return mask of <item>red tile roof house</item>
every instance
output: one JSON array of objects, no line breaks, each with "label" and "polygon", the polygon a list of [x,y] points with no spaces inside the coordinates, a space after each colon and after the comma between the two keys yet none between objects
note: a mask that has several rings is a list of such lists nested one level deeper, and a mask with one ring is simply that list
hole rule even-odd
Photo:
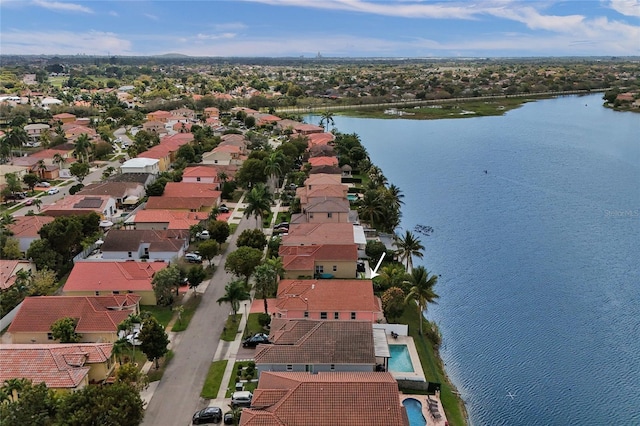
[{"label": "red tile roof house", "polygon": [[218,108],[216,107],[208,107],[204,109],[204,117],[207,118],[219,118],[219,114],[220,112]]},{"label": "red tile roof house", "polygon": [[312,157],[307,160],[312,167],[331,166],[336,166],[338,165],[338,161],[337,157]]},{"label": "red tile roof house", "polygon": [[[36,272],[36,267],[34,263],[29,261],[17,260],[0,259],[0,291],[6,290],[15,284],[17,273],[22,270],[32,272]],[[0,298],[3,296],[0,292]]]},{"label": "red tile roof house", "polygon": [[183,177],[182,182],[193,183],[198,183],[213,184],[216,190],[220,190],[221,181],[219,177],[218,177],[223,170],[221,167],[210,165],[205,166],[200,166],[186,167],[183,172]]},{"label": "red tile roof house", "polygon": [[334,198],[347,198],[348,188],[345,184],[327,184],[313,185],[311,190],[307,186],[303,186],[296,189],[296,197],[300,199],[301,207],[304,208],[308,204],[310,199],[316,198],[325,198],[329,197]]},{"label": "red tile roof house", "polygon": [[142,128],[146,131],[151,133],[164,134],[168,132],[163,121],[153,120],[152,120],[144,123],[143,122]]},{"label": "red tile roof house", "polygon": [[196,225],[204,225],[210,215],[206,212],[195,212],[176,210],[169,210],[154,209],[150,210],[139,210],[132,220],[126,222],[125,226],[132,222],[134,229],[142,230],[148,229],[152,230],[180,230],[189,231],[190,227]]},{"label": "red tile roof house", "polygon": [[240,426],[272,426],[295,425],[332,426],[338,425],[361,426],[381,425],[388,426],[410,426],[406,411],[400,402],[400,396],[397,383],[390,373],[372,372],[322,372],[318,374],[285,372],[263,372],[253,395],[251,407],[243,409],[240,420]]},{"label": "red tile roof house", "polygon": [[321,245],[325,244],[346,245],[354,244],[355,240],[354,228],[353,224],[347,223],[305,223],[301,224],[291,224],[289,227],[288,235],[282,237],[281,247],[286,246],[306,246]]},{"label": "red tile roof house", "polygon": [[172,117],[172,113],[168,111],[158,110],[147,114],[147,120],[150,121],[158,121],[163,123],[165,122]]},{"label": "red tile roof house", "polygon": [[346,198],[330,197],[322,198],[310,198],[306,204],[302,208],[301,216],[304,217],[304,220],[296,215],[290,222],[297,223],[305,222],[310,223],[345,223],[349,222],[352,215],[349,202]]},{"label": "red tile roof house", "polygon": [[45,215],[54,217],[87,214],[94,212],[104,218],[112,218],[116,213],[116,199],[108,195],[89,195],[75,194],[73,195],[67,195],[63,198],[55,202],[55,204],[43,207],[41,213]]},{"label": "red tile roof house", "polygon": [[157,230],[121,230],[113,229],[108,232],[100,249],[102,253],[102,259],[113,260],[137,260],[147,259],[152,262],[157,260],[167,262],[172,262],[182,257],[189,245],[189,230],[177,231],[173,230],[169,231]]},{"label": "red tile roof house", "polygon": [[374,372],[376,365],[376,359],[372,326],[371,322],[361,321],[323,321],[301,320],[284,320],[275,318],[271,325],[270,341],[274,344],[258,345],[254,358],[259,375],[264,371],[321,372],[362,371]]},{"label": "red tile roof house", "polygon": [[221,192],[216,190],[214,184],[208,184],[184,182],[167,182],[162,196],[149,197],[145,209],[161,209],[184,210],[196,212],[201,211],[209,212],[213,207],[221,203]]},{"label": "red tile roof house", "polygon": [[54,123],[58,121],[67,124],[65,123],[70,123],[75,121],[76,120],[76,116],[72,114],[68,113],[61,113],[59,114],[53,115],[52,120]]},{"label": "red tile roof house", "polygon": [[318,277],[325,278],[340,278],[349,279],[356,278],[357,274],[357,267],[358,251],[355,244],[346,245],[328,244],[323,245],[303,246],[281,246],[279,250],[279,255],[282,259],[283,267],[285,271],[284,277],[289,279]]},{"label": "red tile roof house", "polygon": [[87,185],[78,192],[77,195],[108,195],[115,199],[117,208],[121,209],[124,206],[126,198],[138,200],[145,196],[145,188],[141,183],[135,182],[115,182],[107,181],[105,182],[100,182]]},{"label": "red tile roof house", "polygon": [[374,322],[384,318],[380,300],[373,294],[373,285],[371,280],[296,280],[284,279],[279,282],[275,308],[275,318],[298,319],[335,320],[337,311],[339,321],[351,321],[356,320]]},{"label": "red tile roof house", "polygon": [[66,283],[63,288],[63,294],[70,296],[86,296],[113,295],[135,293],[141,296],[141,305],[157,305],[156,299],[151,282],[156,272],[169,266],[166,262],[106,261],[82,261],[75,264]]},{"label": "red tile roof house", "polygon": [[314,133],[307,135],[309,150],[314,146],[321,145],[328,145],[335,140],[335,136],[331,133],[324,132],[322,133]]},{"label": "red tile roof house", "polygon": [[240,147],[232,145],[220,145],[210,152],[203,154],[202,161],[203,164],[237,165],[241,165],[246,158],[246,156]]},{"label": "red tile roof house", "polygon": [[44,382],[47,388],[60,392],[76,391],[92,383],[104,382],[113,371],[115,364],[112,353],[113,343],[86,343],[83,344],[0,344],[0,381],[18,378],[26,378],[36,384]]},{"label": "red tile roof house", "polygon": [[305,186],[308,190],[312,190],[315,186],[319,185],[336,184],[342,184],[341,170],[338,174],[322,174],[322,173],[310,175],[305,181]]},{"label": "red tile roof house", "polygon": [[122,294],[105,296],[38,296],[25,298],[14,319],[8,329],[13,343],[55,343],[51,334],[51,325],[61,318],[69,317],[77,319],[76,332],[82,335],[81,341],[85,343],[92,342],[115,342],[118,338],[118,326],[130,313],[139,314],[139,304],[141,297],[136,294]]},{"label": "red tile roof house", "polygon": [[8,225],[8,228],[13,234],[12,238],[18,239],[19,245],[20,252],[26,253],[26,252],[33,241],[40,239],[39,232],[43,225],[53,222],[54,218],[49,216],[35,216],[16,216],[13,224]]}]

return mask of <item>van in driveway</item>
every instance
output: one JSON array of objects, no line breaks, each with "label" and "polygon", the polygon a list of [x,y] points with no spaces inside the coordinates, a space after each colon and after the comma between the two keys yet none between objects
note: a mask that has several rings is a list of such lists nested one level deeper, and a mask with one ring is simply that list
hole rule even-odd
[{"label": "van in driveway", "polygon": [[248,391],[237,391],[232,394],[231,403],[231,407],[248,407],[251,405],[252,397],[252,393]]}]

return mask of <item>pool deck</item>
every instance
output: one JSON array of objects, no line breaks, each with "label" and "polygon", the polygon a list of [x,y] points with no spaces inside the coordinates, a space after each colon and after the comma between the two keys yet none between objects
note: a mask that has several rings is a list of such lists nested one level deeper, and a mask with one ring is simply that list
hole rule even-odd
[{"label": "pool deck", "polygon": [[397,372],[389,371],[396,380],[408,380],[425,382],[426,381],[419,357],[412,337],[408,336],[399,336],[395,339],[388,335],[387,334],[388,344],[391,345],[405,345],[408,347],[410,358],[415,372]]},{"label": "pool deck", "polygon": [[422,413],[427,422],[427,426],[447,426],[448,424],[444,410],[438,394],[429,396],[430,399],[437,401],[438,407],[438,411],[442,417],[439,419],[435,419],[429,410],[429,404],[427,399],[427,395],[400,394],[400,400],[401,404],[405,399],[413,399],[417,400],[421,403]]}]

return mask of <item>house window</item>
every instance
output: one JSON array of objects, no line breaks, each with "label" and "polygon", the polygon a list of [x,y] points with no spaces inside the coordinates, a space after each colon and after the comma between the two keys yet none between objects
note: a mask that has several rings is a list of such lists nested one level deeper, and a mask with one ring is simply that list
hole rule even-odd
[{"label": "house window", "polygon": [[132,256],[132,252],[128,252],[128,257],[131,258]]},{"label": "house window", "polygon": [[100,292],[99,291],[95,291],[95,296],[99,296],[100,294]]},{"label": "house window", "polygon": [[332,267],[333,272],[336,272],[337,270],[337,265],[333,265],[333,269]]},{"label": "house window", "polygon": [[339,312],[334,312],[334,319],[337,320],[339,319]]},{"label": "house window", "polygon": [[218,160],[214,160],[214,163],[217,164],[218,164]]},{"label": "house window", "polygon": [[305,364],[305,371],[308,372],[313,373],[313,365],[311,365],[307,364],[306,366]]},{"label": "house window", "polygon": [[332,218],[332,214],[330,211],[328,214],[327,212],[327,217],[330,218]]},{"label": "house window", "polygon": [[320,315],[320,319],[327,319],[327,312],[321,312]]},{"label": "house window", "polygon": [[313,213],[310,213],[309,216],[309,218],[313,218]]},{"label": "house window", "polygon": [[316,264],[315,269],[316,274],[322,274],[324,270],[323,265],[317,265]]},{"label": "house window", "polygon": [[117,295],[121,294],[120,293],[120,291],[113,291],[112,294]]},{"label": "house window", "polygon": [[47,333],[47,336],[48,340],[54,340],[53,338],[53,334],[51,333]]},{"label": "house window", "polygon": [[330,370],[333,371],[335,371],[335,364],[331,364],[330,366]]},{"label": "house window", "polygon": [[293,366],[292,364],[288,364],[287,366],[286,364],[286,370],[289,371],[293,371]]},{"label": "house window", "polygon": [[351,320],[355,320],[356,318],[356,312],[351,312]]},{"label": "house window", "polygon": [[201,181],[201,178],[200,177],[196,177],[196,181],[199,182]]},{"label": "house window", "polygon": [[308,318],[309,317],[309,313],[308,311],[304,311],[304,318]]}]

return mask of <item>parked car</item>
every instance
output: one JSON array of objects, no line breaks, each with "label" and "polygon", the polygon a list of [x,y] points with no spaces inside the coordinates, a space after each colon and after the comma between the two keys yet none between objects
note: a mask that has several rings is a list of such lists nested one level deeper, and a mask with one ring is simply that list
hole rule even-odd
[{"label": "parked car", "polygon": [[54,187],[50,189],[47,192],[47,194],[52,195],[56,194],[60,192],[58,188]]},{"label": "parked car", "polygon": [[268,344],[272,343],[269,340],[267,335],[262,333],[258,333],[253,336],[246,339],[242,342],[243,347],[248,348],[254,348],[259,344]]},{"label": "parked car", "polygon": [[190,263],[202,263],[202,257],[199,255],[195,253],[186,253],[185,255],[185,259]]},{"label": "parked car", "polygon": [[274,230],[281,229],[289,229],[289,223],[287,222],[283,222],[279,223],[274,226]]},{"label": "parked car", "polygon": [[234,416],[232,412],[226,412],[223,419],[223,423],[226,425],[233,425],[235,421]]},{"label": "parked car", "polygon": [[48,182],[45,181],[38,183],[37,187],[38,186],[43,187],[47,187],[47,188],[51,186],[52,185]]},{"label": "parked car", "polygon": [[35,200],[32,199],[28,199],[24,204],[25,206],[29,206],[33,205],[33,201]]},{"label": "parked car", "polygon": [[197,234],[197,237],[202,240],[206,240],[210,239],[210,234],[208,230],[205,230]]},{"label": "parked car", "polygon": [[252,393],[248,391],[237,391],[232,394],[231,403],[231,407],[248,407],[251,405],[252,397]]},{"label": "parked car", "polygon": [[229,208],[224,204],[220,204],[222,205],[218,206],[218,211],[221,213],[227,213],[229,212]]},{"label": "parked car", "polygon": [[192,418],[192,422],[194,425],[214,423],[220,423],[222,420],[222,410],[218,407],[207,407],[195,413]]}]

